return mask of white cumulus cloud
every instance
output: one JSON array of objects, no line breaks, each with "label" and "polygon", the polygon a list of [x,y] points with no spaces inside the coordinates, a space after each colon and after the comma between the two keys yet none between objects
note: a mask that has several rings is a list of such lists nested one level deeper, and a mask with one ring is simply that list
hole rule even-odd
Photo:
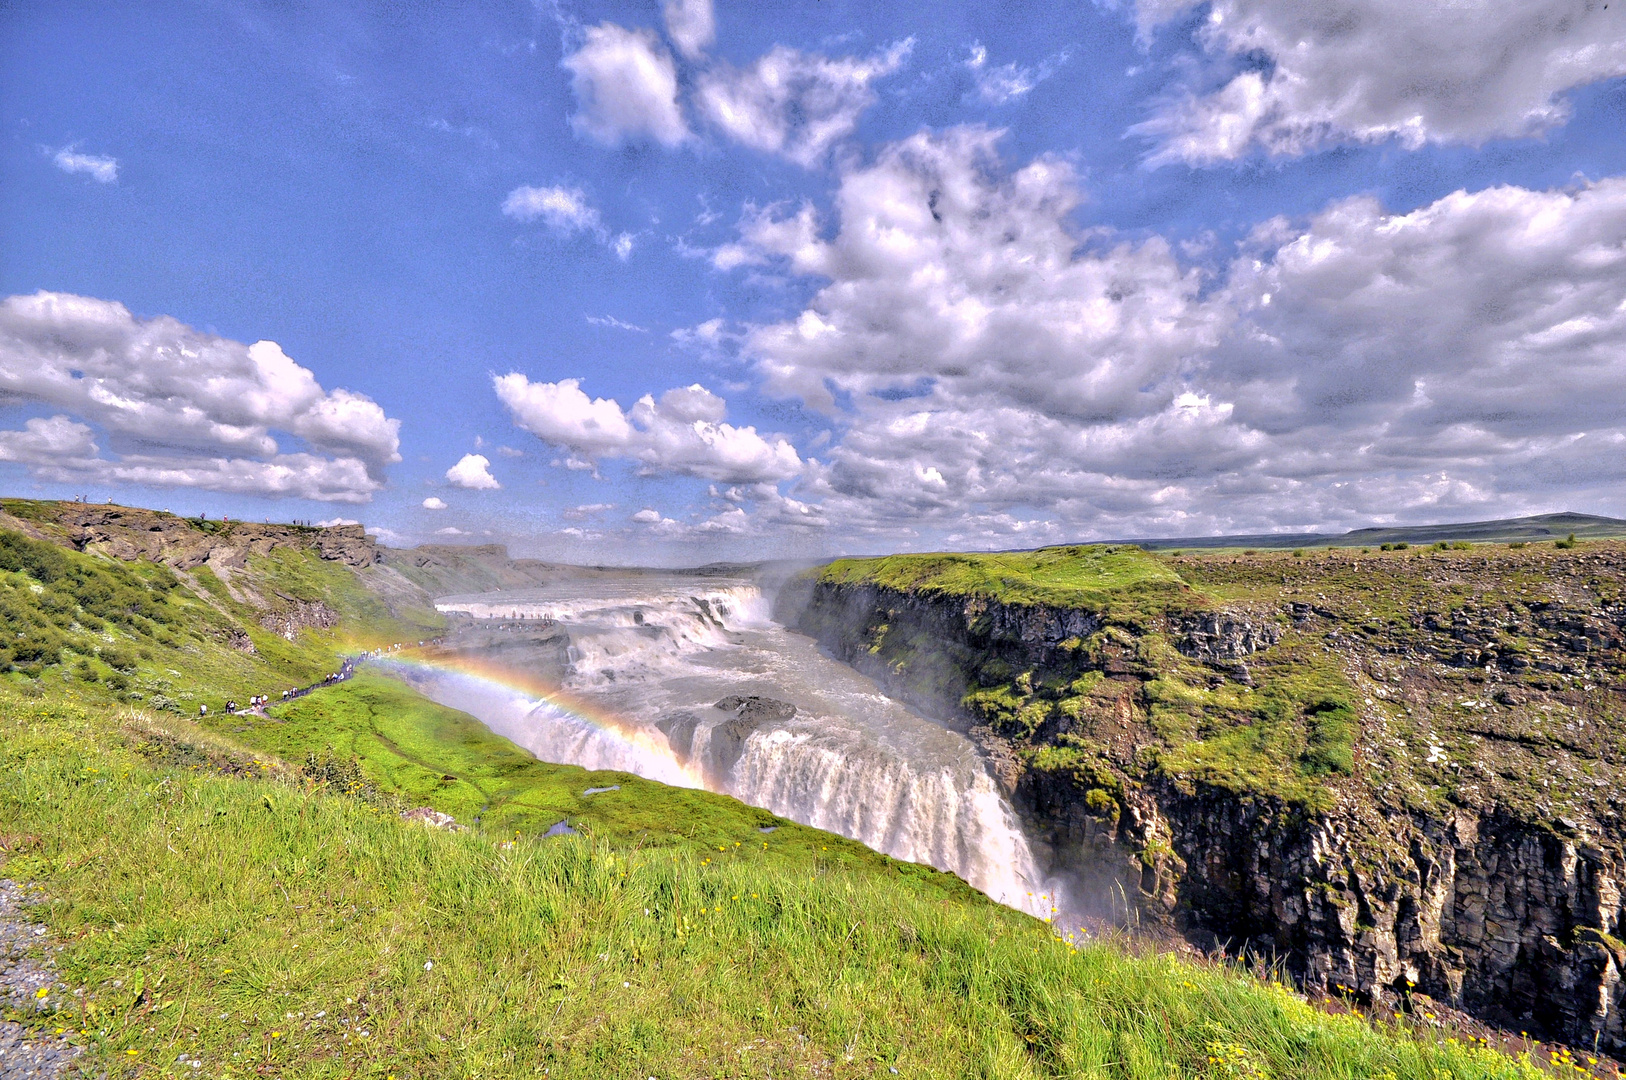
[{"label": "white cumulus cloud", "polygon": [[701,57],[706,49],[715,40],[715,19],[711,0],[667,0],[663,9],[668,35],[681,55],[692,60]]},{"label": "white cumulus cloud", "polygon": [[599,211],[591,205],[583,191],[579,188],[519,186],[511,191],[502,205],[502,213],[522,222],[530,222],[540,219],[553,228],[568,234],[579,231],[593,231],[601,228]]},{"label": "white cumulus cloud", "polygon": [[690,135],[679,104],[676,66],[653,32],[646,29],[629,29],[607,22],[584,29],[581,46],[563,59],[563,66],[572,73],[572,85],[579,108],[571,120],[577,131],[605,145],[615,146],[630,140],[648,138],[671,148],[683,142]]},{"label": "white cumulus cloud", "polygon": [[572,460],[589,469],[600,458],[625,458],[639,461],[646,471],[679,473],[726,483],[770,483],[798,475],[803,463],[793,446],[781,436],[761,436],[753,426],[738,427],[725,422],[726,402],[699,385],[669,390],[658,399],[646,394],[625,411],[614,399],[589,398],[576,379],[532,383],[524,374],[513,373],[494,378],[494,389],[517,425],[547,442],[572,452]]},{"label": "white cumulus cloud", "polygon": [[749,330],[743,349],[771,391],[829,412],[833,436],[781,502],[757,504],[757,528],[802,517],[892,544],[950,543],[1021,547],[1094,535],[1170,535],[1532,512],[1572,505],[1620,511],[1626,461],[1626,177],[1545,192],[1507,186],[1452,194],[1408,213],[1391,213],[1369,197],[1335,201],[1307,220],[1263,224],[1213,277],[1184,265],[1166,242],[1079,231],[1069,220],[1079,196],[1066,164],[1043,158],[1007,171],[985,130],[965,128],[903,140],[843,174],[829,230],[809,208],[746,215],[738,242],[742,253],[816,285],[802,312]]},{"label": "white cumulus cloud", "polygon": [[721,63],[703,73],[697,81],[696,102],[701,111],[723,132],[747,146],[781,155],[807,167],[821,160],[833,144],[852,133],[862,112],[875,101],[874,82],[902,67],[913,47],[913,39],[906,39],[865,58],[830,58],[777,46],[742,70]]},{"label": "white cumulus cloud", "polygon": [[497,489],[502,486],[489,472],[490,460],[483,455],[477,454],[466,454],[445,473],[446,480],[456,486],[476,490],[488,490]]},{"label": "white cumulus cloud", "polygon": [[432,496],[423,500],[422,505],[425,509],[438,511],[447,509],[449,505],[437,497]]},{"label": "white cumulus cloud", "polygon": [[99,183],[108,184],[116,182],[119,166],[117,159],[109,156],[79,153],[72,145],[56,151],[52,158],[55,165],[64,172],[86,174]]},{"label": "white cumulus cloud", "polygon": [[[1196,39],[1210,60],[1199,84],[1164,105],[1135,131],[1155,142],[1152,164],[1179,161],[1197,165],[1234,159],[1257,149],[1275,155],[1298,154],[1340,142],[1370,142],[1392,138],[1413,149],[1427,143],[1480,143],[1491,138],[1536,134],[1566,120],[1569,110],[1562,95],[1571,88],[1626,73],[1626,21],[1621,8],[1596,0],[1488,0],[1476,4],[1445,0],[1329,0],[1320,4],[1287,0],[1213,0]],[[1198,0],[1140,0],[1137,9],[1142,35],[1196,6]],[[1235,70],[1244,58],[1264,59],[1265,65]]]},{"label": "white cumulus cloud", "polygon": [[[1535,191],[1509,185],[1451,194],[1407,214],[1392,214],[1368,196],[1329,205],[1301,230],[1266,224],[1231,271],[1227,294],[1243,318],[1209,363],[1213,382],[1238,402],[1238,418],[1272,434],[1305,471],[1464,470],[1488,490],[1534,476],[1540,458],[1608,458],[1626,420],[1626,178],[1614,178],[1568,191]],[[1604,474],[1596,462],[1575,476]]]},{"label": "white cumulus cloud", "polygon": [[782,218],[752,217],[743,224],[742,244],[752,258],[783,260],[791,270],[829,280],[798,317],[754,329],[745,343],[771,390],[828,410],[835,404],[830,388],[863,395],[920,393],[929,386],[939,397],[984,399],[990,392],[1040,412],[1077,417],[1143,414],[1161,409],[1176,391],[1170,381],[1185,358],[1213,343],[1222,315],[1197,300],[1201,278],[1180,265],[1164,241],[1100,243],[1085,251],[1068,217],[1080,198],[1070,166],[1044,157],[1011,174],[1002,174],[994,146],[999,133],[968,127],[917,135],[882,150],[874,164],[844,174],[834,204],[841,223],[833,239],[823,241],[810,208]]},{"label": "white cumulus cloud", "polygon": [[[369,398],[344,389],[324,390],[312,374],[268,340],[248,345],[195,330],[170,317],[139,319],[117,302],[44,291],[0,300],[0,401],[42,404],[63,414],[7,435],[8,459],[30,465],[35,474],[61,480],[102,480],[351,502],[367,501],[383,483],[385,465],[399,461],[399,424]],[[52,460],[30,453],[44,438],[68,439],[79,452]],[[300,439],[308,449],[285,453],[275,432]],[[89,424],[101,428],[115,457],[102,456]]]}]

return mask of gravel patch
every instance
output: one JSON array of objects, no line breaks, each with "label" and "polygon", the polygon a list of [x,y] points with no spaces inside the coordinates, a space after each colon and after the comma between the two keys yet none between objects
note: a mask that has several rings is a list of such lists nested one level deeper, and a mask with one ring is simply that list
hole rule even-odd
[{"label": "gravel patch", "polygon": [[[0,1004],[6,1011],[27,1012],[47,1009],[64,990],[57,984],[45,928],[28,922],[24,916],[26,905],[40,901],[40,895],[9,880],[0,880]],[[70,1043],[67,1037],[31,1032],[23,1024],[0,1019],[0,1080],[53,1080],[66,1076],[82,1049]],[[38,996],[41,990],[47,991],[44,1000]]]}]

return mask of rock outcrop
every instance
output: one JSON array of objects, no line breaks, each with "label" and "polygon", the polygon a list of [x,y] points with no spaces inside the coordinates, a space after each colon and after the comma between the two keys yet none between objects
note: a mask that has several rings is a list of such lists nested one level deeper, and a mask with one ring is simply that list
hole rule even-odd
[{"label": "rock outcrop", "polygon": [[[712,708],[726,714],[725,718],[705,717],[691,710],[684,710],[663,716],[656,721],[657,728],[663,732],[675,757],[684,765],[696,760],[713,786],[721,788],[744,751],[746,741],[759,727],[785,722],[795,715],[796,707],[790,703],[758,696],[728,696],[716,702]],[[696,735],[705,724],[706,737],[702,746],[696,746]]]},{"label": "rock outcrop", "polygon": [[100,553],[126,562],[140,560],[162,563],[178,570],[189,570],[208,563],[232,569],[244,567],[247,557],[267,554],[278,548],[314,549],[324,559],[359,568],[368,567],[378,559],[379,549],[359,524],[322,527],[183,518],[166,512],[120,506],[72,503],[30,503],[34,511],[49,508],[49,514],[26,519],[0,513],[0,526],[87,552]]},{"label": "rock outcrop", "polygon": [[[1201,947],[1272,958],[1307,987],[1396,1006],[1422,994],[1509,1028],[1620,1054],[1626,1044],[1626,546],[1596,543],[1572,552],[1398,553],[1359,561],[1350,553],[1168,559],[1195,586],[1222,585],[1201,601],[1117,617],[1105,607],[1070,609],[821,579],[800,591],[804,608],[779,614],[928,714],[965,727],[984,745],[1041,855],[1100,917],[1180,934]],[[1293,755],[1295,768],[1270,772],[1274,759]]]}]

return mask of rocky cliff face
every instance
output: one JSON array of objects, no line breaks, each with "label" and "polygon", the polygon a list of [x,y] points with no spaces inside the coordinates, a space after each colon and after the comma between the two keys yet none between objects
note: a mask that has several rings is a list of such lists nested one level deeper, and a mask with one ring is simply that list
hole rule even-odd
[{"label": "rocky cliff face", "polygon": [[1547,549],[1291,557],[1286,554],[1168,558],[1197,589],[1192,603],[1123,618],[1112,613],[831,581],[815,581],[801,610],[781,614],[896,693],[979,736],[1041,851],[1100,915],[1181,934],[1201,946],[1276,958],[1306,987],[1395,1006],[1425,995],[1505,1026],[1619,1054],[1626,1051],[1626,767],[1625,546],[1599,543],[1564,553]]}]

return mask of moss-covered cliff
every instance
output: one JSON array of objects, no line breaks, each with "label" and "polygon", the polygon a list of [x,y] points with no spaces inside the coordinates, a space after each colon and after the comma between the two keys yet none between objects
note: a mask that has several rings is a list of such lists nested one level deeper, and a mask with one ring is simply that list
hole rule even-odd
[{"label": "moss-covered cliff", "polygon": [[1520,1029],[1544,1030],[1574,1042],[1626,1049],[1626,950],[1620,949],[1626,857],[1626,545],[1604,541],[1569,548],[1443,545],[1425,550],[1152,554],[1128,547],[1065,548],[994,556],[909,556],[833,562],[788,592],[784,616],[927,712],[969,727],[981,739],[1034,834],[1101,915],[1175,930],[1203,944],[1276,956],[1305,984],[1380,1000],[1423,993]]}]

